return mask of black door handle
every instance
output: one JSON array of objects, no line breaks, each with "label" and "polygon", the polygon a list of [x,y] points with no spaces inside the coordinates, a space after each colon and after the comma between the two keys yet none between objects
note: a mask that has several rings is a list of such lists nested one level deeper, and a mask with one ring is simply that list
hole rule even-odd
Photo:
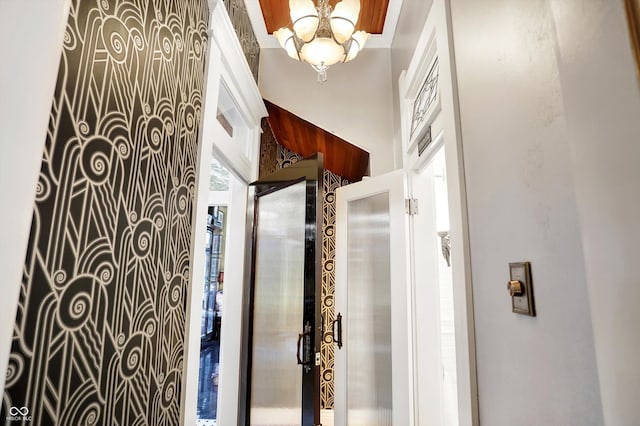
[{"label": "black door handle", "polygon": [[[305,371],[309,371],[312,362],[310,353],[312,349],[311,346],[311,326],[307,323],[304,328],[304,332],[298,334],[297,347],[296,354],[297,360],[297,364],[305,366]],[[301,357],[301,347],[303,353]]]},{"label": "black door handle", "polygon": [[332,336],[333,340],[337,345],[339,349],[341,349],[343,345],[342,336],[342,316],[339,312],[335,320],[333,321],[332,326]]},{"label": "black door handle", "polygon": [[299,333],[298,335],[297,348],[296,354],[297,358],[297,364],[300,365],[307,365],[308,363],[302,360],[300,353],[302,339],[309,333]]},{"label": "black door handle", "polygon": [[[298,343],[296,351],[296,358],[298,362],[298,365],[303,365],[306,371],[310,370],[311,360],[311,327],[308,323],[304,327],[304,333],[298,333]],[[302,347],[302,357],[300,354],[300,350]]]}]

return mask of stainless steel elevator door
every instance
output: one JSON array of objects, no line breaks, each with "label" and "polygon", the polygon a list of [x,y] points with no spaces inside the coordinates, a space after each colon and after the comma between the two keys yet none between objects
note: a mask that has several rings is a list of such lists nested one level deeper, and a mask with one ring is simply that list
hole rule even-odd
[{"label": "stainless steel elevator door", "polygon": [[306,184],[304,181],[260,197],[257,219],[253,323],[250,416],[250,425],[265,425],[300,425],[302,408],[302,368],[297,365],[296,352],[299,334],[303,328],[305,240],[305,211]]},{"label": "stainless steel elevator door", "polygon": [[391,300],[389,198],[387,192],[377,195],[352,201],[348,205],[348,221],[347,242],[350,255],[347,263],[348,271],[348,300],[347,333],[345,346],[349,348],[347,356],[347,425],[352,426],[380,426],[392,424],[392,356],[391,333]]}]

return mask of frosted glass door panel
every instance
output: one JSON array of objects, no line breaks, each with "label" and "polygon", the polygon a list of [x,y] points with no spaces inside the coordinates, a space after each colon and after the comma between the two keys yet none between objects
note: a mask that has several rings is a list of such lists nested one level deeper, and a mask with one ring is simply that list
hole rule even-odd
[{"label": "frosted glass door panel", "polygon": [[297,365],[296,354],[298,335],[303,328],[305,233],[305,210],[306,184],[304,181],[259,198],[257,225],[252,353],[250,425],[300,425],[302,405],[302,369]]},{"label": "frosted glass door panel", "polygon": [[390,229],[389,193],[382,193],[377,195],[352,201],[348,203],[347,240],[349,257],[347,265],[348,287],[348,300],[347,333],[345,345],[348,349],[347,358],[347,425],[352,426],[380,426],[392,424],[392,365],[391,318]]}]

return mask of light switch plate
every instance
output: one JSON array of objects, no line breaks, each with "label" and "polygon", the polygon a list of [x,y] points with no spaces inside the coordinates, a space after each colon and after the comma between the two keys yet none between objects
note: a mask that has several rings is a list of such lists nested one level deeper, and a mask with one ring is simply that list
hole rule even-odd
[{"label": "light switch plate", "polygon": [[514,263],[509,263],[510,275],[510,280],[516,280],[521,282],[523,291],[521,295],[517,295],[512,296],[512,312],[536,317],[533,293],[533,288],[531,276],[531,267],[530,262],[516,262]]}]

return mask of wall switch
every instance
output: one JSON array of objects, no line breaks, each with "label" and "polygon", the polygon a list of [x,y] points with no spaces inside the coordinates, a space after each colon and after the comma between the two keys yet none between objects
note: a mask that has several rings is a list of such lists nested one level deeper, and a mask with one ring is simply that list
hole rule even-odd
[{"label": "wall switch", "polygon": [[510,280],[507,285],[512,301],[512,312],[536,317],[533,293],[530,262],[517,262],[515,263],[509,263],[510,275]]}]

